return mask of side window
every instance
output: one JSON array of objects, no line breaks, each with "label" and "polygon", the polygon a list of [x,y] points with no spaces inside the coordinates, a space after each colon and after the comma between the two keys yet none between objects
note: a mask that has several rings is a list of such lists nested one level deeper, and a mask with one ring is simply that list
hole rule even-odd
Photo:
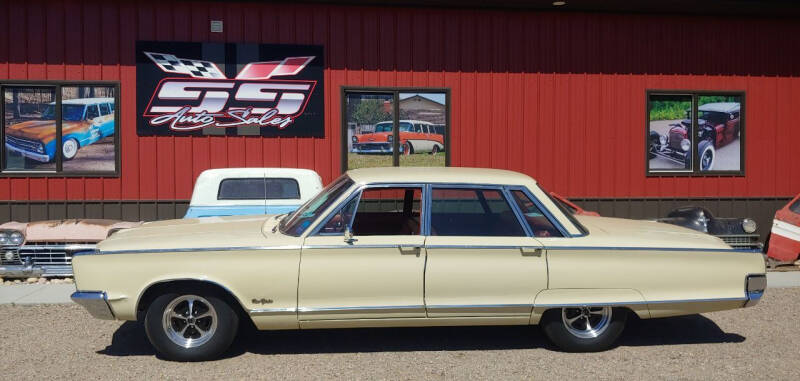
[{"label": "side window", "polygon": [[397,188],[370,188],[363,191],[354,215],[352,229],[353,235],[419,235],[421,231],[420,226],[422,189],[418,187],[399,187]]},{"label": "side window", "polygon": [[109,115],[111,114],[111,110],[108,103],[102,103],[100,105],[99,103],[100,113],[101,115],[106,116],[104,115]]},{"label": "side window", "polygon": [[423,133],[421,124],[418,123],[414,125],[414,132],[421,133],[422,131]]},{"label": "side window", "polygon": [[432,192],[431,219],[431,235],[442,236],[525,236],[526,234],[516,217],[508,201],[500,190],[490,189],[484,189],[434,188]]},{"label": "side window", "polygon": [[99,115],[99,114],[97,105],[92,104],[87,106],[86,117],[87,120],[92,120],[100,116]]},{"label": "side window", "polygon": [[518,190],[514,190],[512,193],[514,200],[519,207],[531,229],[536,237],[561,237],[561,234],[533,201],[522,191]]},{"label": "side window", "polygon": [[114,107],[115,107],[114,103],[109,103],[108,106],[113,114],[114,111]]}]

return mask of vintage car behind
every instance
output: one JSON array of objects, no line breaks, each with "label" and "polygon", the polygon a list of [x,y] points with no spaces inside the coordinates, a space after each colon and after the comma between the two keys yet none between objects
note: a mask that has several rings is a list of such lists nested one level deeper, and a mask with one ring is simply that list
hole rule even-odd
[{"label": "vintage car behind", "polygon": [[215,216],[271,214],[279,214],[291,212],[316,195],[322,188],[321,178],[315,171],[306,169],[268,168],[221,168],[205,170],[197,178],[188,210],[184,218],[191,218]]},{"label": "vintage car behind", "polygon": [[21,277],[57,277],[73,275],[71,263],[75,253],[95,249],[96,243],[104,239],[110,234],[121,229],[139,226],[142,222],[127,222],[114,220],[86,219],[68,219],[32,222],[28,223],[10,222],[0,225],[0,276],[8,278]]},{"label": "vintage car behind", "polygon": [[[74,158],[80,148],[91,144],[103,138],[114,135],[115,131],[114,109],[115,105],[114,98],[82,98],[63,101],[62,110],[62,154],[64,159],[69,160]],[[5,145],[8,150],[22,155],[27,158],[41,162],[52,162],[56,156],[56,146],[55,103],[53,102],[44,110],[41,119],[27,121],[11,125],[5,130]]]},{"label": "vintage car behind", "polygon": [[685,206],[674,209],[668,214],[666,218],[661,218],[656,221],[681,226],[716,236],[732,247],[746,249],[761,250],[763,245],[759,242],[760,236],[756,234],[757,228],[757,224],[753,219],[747,218],[724,218],[716,217],[706,208],[694,206]]},{"label": "vintage car behind", "polygon": [[[697,152],[700,170],[712,170],[716,159],[716,149],[721,147],[737,139],[740,134],[740,104],[735,102],[721,102],[717,103],[708,103],[698,107],[698,123],[699,129],[696,137],[699,141]],[[691,151],[691,111],[687,110],[685,119],[676,124],[671,124],[668,134],[662,135],[655,131],[650,132],[650,145],[649,152],[650,158],[659,157],[682,165],[687,169],[691,167],[691,161],[689,156]]]},{"label": "vintage car behind", "polygon": [[759,301],[766,287],[764,256],[754,251],[733,249],[717,237],[680,227],[657,222],[565,214],[531,178],[515,172],[488,169],[391,167],[351,170],[290,215],[221,217],[154,222],[115,233],[99,244],[96,252],[78,255],[74,262],[77,290],[71,297],[94,316],[102,319],[143,320],[146,334],[158,353],[169,359],[187,361],[215,358],[227,349],[235,337],[241,317],[263,330],[363,327],[469,325],[540,325],[547,337],[560,348],[570,351],[595,351],[610,348],[623,331],[629,313],[645,319],[749,307]]},{"label": "vintage car behind", "polygon": [[[399,148],[404,154],[423,153],[430,153],[435,154],[445,149],[443,131],[439,131],[439,126],[428,122],[415,120],[399,120]],[[376,124],[373,132],[352,136],[352,152],[361,154],[368,153],[393,153],[393,122],[385,121]]]},{"label": "vintage car behind", "polygon": [[778,263],[791,263],[797,260],[800,255],[800,195],[798,195],[775,213],[771,232],[767,241],[766,253],[768,257]]}]

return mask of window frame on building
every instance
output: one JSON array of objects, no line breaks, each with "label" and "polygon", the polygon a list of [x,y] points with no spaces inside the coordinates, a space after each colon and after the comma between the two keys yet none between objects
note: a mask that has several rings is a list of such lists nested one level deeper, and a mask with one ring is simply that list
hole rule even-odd
[{"label": "window frame on building", "polygon": [[[0,80],[0,94],[4,95],[7,88],[31,88],[50,89],[54,91],[56,135],[55,163],[56,167],[54,170],[44,169],[6,169],[5,126],[5,98],[0,104],[0,121],[2,121],[2,128],[0,128],[0,141],[3,142],[0,151],[0,177],[56,177],[60,178],[71,177],[120,177],[121,169],[120,165],[121,151],[120,140],[121,130],[120,126],[121,112],[120,104],[121,100],[120,87],[120,81],[62,80]],[[63,135],[62,97],[64,87],[114,87],[114,100],[112,112],[114,113],[114,148],[115,154],[113,171],[76,171],[64,170],[63,165],[64,161],[61,147]],[[101,113],[99,105],[97,105],[97,112]]]},{"label": "window frame on building", "polygon": [[[645,162],[644,169],[646,177],[715,177],[726,176],[741,177],[745,176],[745,160],[747,127],[746,122],[746,92],[742,90],[696,90],[674,89],[646,89],[644,107],[645,114],[644,155]],[[701,170],[699,160],[697,160],[697,152],[700,141],[693,135],[691,149],[692,165],[691,169],[651,169],[649,153],[650,141],[650,104],[652,95],[661,96],[686,96],[691,98],[691,133],[694,134],[698,130],[699,98],[705,96],[731,96],[740,98],[739,123],[739,164],[739,170]]]},{"label": "window frame on building", "polygon": [[393,126],[397,126],[393,132],[393,138],[392,167],[400,167],[399,134],[400,112],[400,93],[416,93],[445,94],[445,121],[444,142],[445,166],[451,166],[451,157],[450,153],[451,147],[451,92],[450,88],[427,87],[364,87],[342,86],[340,90],[341,124],[341,144],[340,148],[341,152],[341,171],[345,173],[348,169],[348,141],[347,98],[348,94],[371,94],[382,95],[391,94],[393,106]]}]

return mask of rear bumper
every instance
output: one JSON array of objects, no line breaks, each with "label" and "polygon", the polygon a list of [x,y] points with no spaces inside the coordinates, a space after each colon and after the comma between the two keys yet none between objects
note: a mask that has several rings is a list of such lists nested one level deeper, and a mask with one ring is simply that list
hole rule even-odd
[{"label": "rear bumper", "polygon": [[98,319],[109,320],[114,320],[115,318],[113,312],[108,304],[107,293],[100,291],[76,291],[71,296],[72,300],[86,309],[90,314],[92,316]]},{"label": "rear bumper", "polygon": [[762,298],[767,287],[767,281],[766,274],[751,274],[746,277],[745,287],[746,301],[743,307],[751,307],[756,305],[760,300]]}]

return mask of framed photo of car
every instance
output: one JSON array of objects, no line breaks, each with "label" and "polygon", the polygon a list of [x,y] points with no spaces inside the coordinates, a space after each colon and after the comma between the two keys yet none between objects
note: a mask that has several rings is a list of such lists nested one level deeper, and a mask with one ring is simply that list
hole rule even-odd
[{"label": "framed photo of car", "polygon": [[3,97],[2,108],[3,127],[1,133],[3,142],[0,166],[4,176],[119,176],[119,83],[106,81],[16,81],[12,83],[0,83],[0,93]]},{"label": "framed photo of car", "polygon": [[653,90],[647,92],[647,132],[646,137],[647,175],[685,175],[690,176],[715,175],[729,175],[740,176],[744,174],[744,92],[737,92]]}]

